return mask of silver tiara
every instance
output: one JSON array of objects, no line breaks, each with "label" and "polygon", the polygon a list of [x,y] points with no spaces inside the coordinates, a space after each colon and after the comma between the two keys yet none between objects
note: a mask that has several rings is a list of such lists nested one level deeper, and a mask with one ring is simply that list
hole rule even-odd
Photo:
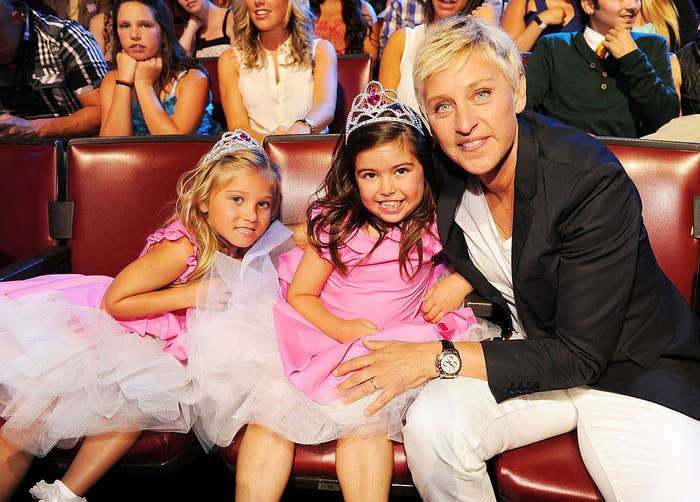
[{"label": "silver tiara", "polygon": [[220,160],[224,155],[237,151],[244,150],[256,150],[265,155],[264,149],[257,140],[251,137],[248,133],[241,129],[236,129],[230,132],[225,132],[212,148],[205,158],[205,162]]},{"label": "silver tiara", "polygon": [[423,135],[423,125],[419,116],[410,108],[399,101],[396,92],[392,89],[385,89],[379,81],[370,81],[362,93],[354,98],[350,112],[347,118],[345,129],[345,143],[354,130],[363,126],[379,122],[399,122],[412,127]]}]

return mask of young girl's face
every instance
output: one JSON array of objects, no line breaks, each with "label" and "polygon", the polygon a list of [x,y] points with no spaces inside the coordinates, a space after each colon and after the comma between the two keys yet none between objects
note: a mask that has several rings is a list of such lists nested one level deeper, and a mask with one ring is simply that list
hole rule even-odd
[{"label": "young girl's face", "polygon": [[230,182],[214,190],[208,201],[200,205],[200,210],[208,214],[208,220],[213,229],[231,245],[238,248],[249,248],[260,238],[269,226],[272,218],[272,210],[274,194],[274,184],[272,180],[263,174],[247,169],[243,169]]},{"label": "young girl's face", "polygon": [[355,177],[362,203],[371,213],[387,223],[395,224],[401,222],[415,210],[421,203],[424,191],[424,171],[420,162],[411,151],[407,143],[399,138],[393,142],[382,144],[360,152],[355,158]]},{"label": "young girl's face", "polygon": [[247,9],[250,19],[259,31],[266,32],[282,28],[286,28],[285,20],[289,4],[292,0],[245,0]]},{"label": "young girl's face", "polygon": [[162,42],[161,29],[152,10],[147,6],[139,2],[133,1],[126,1],[119,7],[117,18],[117,23],[120,43],[124,51],[130,56],[138,61],[146,60],[158,55],[160,51]]}]

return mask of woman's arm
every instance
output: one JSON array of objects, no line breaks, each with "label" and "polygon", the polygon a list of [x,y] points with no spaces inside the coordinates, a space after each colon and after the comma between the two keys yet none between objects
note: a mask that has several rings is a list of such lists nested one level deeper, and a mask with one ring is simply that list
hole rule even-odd
[{"label": "woman's arm", "polygon": [[239,90],[239,62],[233,49],[229,49],[222,53],[218,59],[218,70],[219,86],[222,104],[226,119],[228,130],[231,131],[239,128],[244,130],[261,143],[264,139],[264,135],[252,129],[248,113]]},{"label": "woman's arm", "polygon": [[[117,70],[110,71],[101,83],[100,90],[101,120],[100,136],[127,136],[133,134],[131,108],[132,90],[134,82],[137,62],[126,53],[122,52],[116,54]],[[117,84],[117,79],[123,84]],[[132,84],[130,86],[124,84]]]},{"label": "woman's arm", "polygon": [[401,78],[400,65],[405,45],[405,31],[402,29],[392,34],[385,48],[381,58],[379,70],[379,81],[385,88],[396,89]]},{"label": "woman's arm", "polygon": [[[162,61],[160,57],[138,62],[135,79],[135,91],[145,122],[150,134],[154,135],[175,134],[191,134],[195,132],[200,123],[206,107],[209,101],[209,84],[206,75],[197,69],[190,69],[181,79],[177,85],[176,94],[176,105],[172,117],[164,110],[155,87],[156,82],[162,70]],[[169,85],[175,85],[173,80]]]},{"label": "woman's arm", "polygon": [[123,319],[147,316],[196,306],[196,295],[199,284],[195,283],[180,287],[167,288],[187,270],[187,258],[193,254],[193,248],[188,239],[184,237],[176,241],[163,241],[152,246],[147,254],[137,259],[119,273],[106,292],[101,305],[111,315],[117,319]]},{"label": "woman's arm", "polygon": [[[313,73],[313,90],[312,107],[305,117],[299,117],[300,119],[305,118],[311,122],[320,130],[325,128],[332,122],[335,112],[338,85],[337,74],[337,61],[335,49],[331,43],[322,39],[317,42],[315,53],[315,63]],[[294,122],[286,132],[290,134],[310,134],[309,126],[300,122]]]},{"label": "woman's arm", "polygon": [[198,31],[202,28],[203,24],[200,20],[193,15],[191,15],[181,36],[179,42],[187,55],[193,58],[195,50]]},{"label": "woman's arm", "polygon": [[333,264],[322,258],[312,246],[307,246],[293,278],[287,293],[287,302],[305,318],[330,337],[342,343],[377,332],[377,327],[366,319],[344,320],[330,313],[318,297],[333,269]]},{"label": "woman's arm", "polygon": [[363,14],[369,24],[370,28],[363,42],[363,52],[371,55],[372,68],[376,68],[378,61],[379,39],[379,25],[377,22],[377,16],[372,6],[364,0],[362,0],[361,3]]},{"label": "woman's arm", "polygon": [[[526,27],[524,19],[528,0],[511,0],[507,5],[501,21],[501,26],[513,39],[518,50],[522,52],[527,51],[531,51],[536,42],[543,32],[543,28],[540,28],[537,22],[530,22]],[[565,19],[565,10],[561,7],[549,8],[538,14],[539,18],[548,25],[561,25]]]}]

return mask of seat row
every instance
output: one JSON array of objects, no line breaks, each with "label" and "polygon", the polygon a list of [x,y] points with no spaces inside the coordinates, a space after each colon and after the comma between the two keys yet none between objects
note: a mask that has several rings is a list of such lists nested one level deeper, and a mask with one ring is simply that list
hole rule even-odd
[{"label": "seat row", "polygon": [[[5,202],[5,214],[0,220],[0,255],[7,266],[0,270],[0,280],[16,279],[50,271],[69,271],[74,273],[114,275],[138,255],[146,235],[158,227],[171,212],[175,199],[175,185],[180,173],[192,167],[217,139],[204,136],[164,136],[160,137],[71,140],[65,149],[58,141],[0,141],[0,196]],[[620,160],[638,187],[643,203],[643,216],[658,262],[689,303],[693,301],[698,259],[697,241],[700,225],[693,225],[694,216],[700,217],[700,145],[642,140],[601,138]],[[602,501],[601,496],[586,471],[578,451],[576,433],[569,433],[499,455],[490,464],[497,493],[507,501]],[[283,201],[281,219],[284,224],[303,221],[307,205],[328,167],[337,135],[309,136],[271,136],[265,140],[265,150],[281,168]],[[144,433],[122,462],[175,467],[191,458],[196,441],[191,434]],[[297,484],[335,490],[334,442],[320,445],[297,447],[292,475]],[[396,443],[393,493],[414,493],[402,445]],[[220,452],[226,463],[235,466],[238,440]],[[65,457],[66,452],[57,452],[55,458]]]}]

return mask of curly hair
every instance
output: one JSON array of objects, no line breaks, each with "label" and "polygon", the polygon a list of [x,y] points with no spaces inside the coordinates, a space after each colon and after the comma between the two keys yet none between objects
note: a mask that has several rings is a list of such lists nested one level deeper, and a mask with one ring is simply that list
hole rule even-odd
[{"label": "curly hair", "polygon": [[116,0],[111,13],[112,37],[114,41],[112,51],[112,60],[116,65],[116,55],[123,49],[119,38],[118,15],[120,7],[126,2],[133,1],[143,4],[149,8],[161,30],[162,41],[161,46],[162,70],[158,81],[162,88],[182,70],[197,69],[208,75],[195,59],[188,57],[181,46],[175,33],[172,13],[163,0]]},{"label": "curly hair", "polygon": [[[315,21],[315,17],[311,12],[305,0],[287,0],[287,10],[285,18],[286,27],[291,37],[291,67],[304,67],[312,65],[312,55],[313,25]],[[245,1],[238,1],[234,9],[234,26],[235,40],[233,45],[243,53],[243,66],[249,68],[261,68],[264,64],[264,51],[259,36],[260,32],[250,18]]]},{"label": "curly hair", "polygon": [[[360,0],[341,0],[342,10],[342,18],[346,28],[345,34],[346,48],[347,54],[364,52],[364,41],[371,29],[370,22],[362,10],[362,6]],[[310,0],[310,8],[314,15],[318,17],[320,13],[320,7],[326,0]]]},{"label": "curly hair", "polygon": [[195,239],[197,244],[197,266],[186,282],[188,284],[195,282],[201,278],[211,267],[216,252],[227,253],[231,246],[209,223],[208,214],[201,211],[201,205],[245,170],[255,172],[269,179],[273,188],[272,221],[278,217],[281,204],[281,180],[278,166],[274,163],[261,151],[251,149],[234,151],[214,160],[206,160],[206,154],[193,169],[182,174],[177,185],[177,200],[174,213],[167,221],[179,220]]},{"label": "curly hair", "polygon": [[340,250],[348,239],[363,228],[372,228],[379,234],[379,238],[367,257],[373,252],[394,226],[371,213],[362,203],[355,175],[355,162],[359,153],[384,144],[398,142],[406,146],[422,165],[424,174],[423,196],[415,210],[403,221],[398,224],[401,234],[399,261],[401,274],[412,278],[418,271],[409,272],[408,256],[414,249],[418,255],[418,264],[423,262],[422,236],[429,231],[435,217],[435,195],[437,191],[431,155],[431,141],[427,131],[420,133],[413,128],[400,122],[387,121],[374,123],[369,127],[360,127],[352,131],[346,145],[344,132],[340,137],[335,147],[329,171],[322,185],[317,192],[318,199],[311,204],[307,212],[309,242],[320,253],[327,251],[335,268],[345,274],[349,271],[340,258]]}]

